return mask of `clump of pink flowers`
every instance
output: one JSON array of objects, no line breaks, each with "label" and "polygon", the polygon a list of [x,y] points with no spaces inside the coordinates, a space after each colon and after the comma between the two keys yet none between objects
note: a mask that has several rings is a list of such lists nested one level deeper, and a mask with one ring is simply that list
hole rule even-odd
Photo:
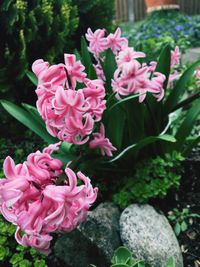
[{"label": "clump of pink flowers", "polygon": [[[112,88],[115,93],[116,91],[116,96],[119,100],[121,96],[127,96],[133,94],[141,94],[139,97],[139,102],[143,102],[145,98],[147,91],[151,93],[160,101],[164,96],[163,84],[165,80],[165,76],[159,72],[155,72],[156,63],[152,62],[148,67],[147,64],[141,64],[137,59],[146,57],[145,53],[134,51],[132,47],[128,47],[128,42],[126,38],[121,37],[121,31],[119,27],[114,34],[110,34],[105,38],[105,30],[97,30],[93,33],[89,28],[86,37],[89,42],[89,50],[94,56],[97,62],[95,66],[96,71],[99,78],[105,80],[101,66],[104,59],[100,54],[101,53],[108,49],[112,50],[116,57],[117,67],[112,82]],[[152,65],[154,66],[152,69]]]},{"label": "clump of pink flowers", "polygon": [[[30,246],[35,248],[42,252],[46,253],[50,253],[50,242],[52,239],[52,234],[56,232],[69,232],[79,225],[85,218],[90,207],[97,197],[97,188],[93,188],[90,182],[90,179],[80,172],[76,174],[68,167],[63,170],[62,162],[52,157],[51,153],[59,148],[57,145],[51,145],[40,152],[40,151],[30,154],[25,162],[16,165],[10,156],[5,159],[3,169],[4,167],[5,178],[0,180],[0,210],[5,219],[17,226],[15,237],[18,243],[24,246]],[[64,183],[58,183],[61,177]],[[79,186],[77,181],[80,180]]]},{"label": "clump of pink flowers", "polygon": [[[165,76],[159,72],[155,72],[156,62],[153,62],[148,65],[139,62],[138,58],[145,58],[145,54],[141,52],[137,52],[128,46],[128,40],[121,36],[121,30],[118,28],[115,33],[111,33],[106,36],[106,31],[103,29],[99,29],[94,32],[89,28],[85,38],[89,41],[88,50],[93,53],[96,63],[93,65],[98,79],[92,80],[88,78],[83,65],[80,60],[76,60],[76,56],[72,54],[64,54],[65,63],[50,66],[49,63],[41,59],[35,61],[32,68],[38,79],[38,86],[36,92],[38,97],[37,108],[45,123],[49,133],[61,140],[78,145],[86,144],[88,141],[90,149],[99,148],[102,155],[111,156],[116,149],[105,135],[105,131],[102,119],[106,106],[105,76],[102,65],[105,57],[101,54],[108,49],[112,51],[116,59],[117,67],[112,80],[112,89],[118,99],[133,94],[139,94],[139,102],[143,102],[147,93],[150,92],[160,101],[164,95],[163,84],[165,80]],[[100,134],[95,130],[100,128]],[[102,137],[97,140],[97,135]]]},{"label": "clump of pink flowers", "polygon": [[[163,86],[166,76],[156,71],[156,61],[149,64],[140,62],[147,56],[143,53],[135,51],[129,47],[127,39],[121,37],[121,31],[119,27],[114,33],[106,34],[105,29],[99,29],[94,32],[89,28],[86,37],[89,43],[88,49],[94,56],[93,66],[97,79],[89,79],[85,70],[85,66],[78,60],[74,54],[64,54],[64,63],[52,65],[42,59],[36,60],[31,67],[38,79],[36,92],[38,99],[36,104],[38,111],[46,125],[47,131],[61,142],[45,148],[42,152],[38,151],[29,155],[24,163],[16,165],[10,156],[5,159],[4,167],[5,178],[0,180],[0,211],[7,220],[17,226],[15,237],[19,244],[26,246],[31,246],[45,253],[49,252],[53,232],[69,232],[79,225],[85,218],[90,207],[94,202],[97,196],[97,188],[93,188],[88,177],[81,172],[75,173],[69,166],[65,168],[60,160],[53,158],[52,153],[59,149],[59,145],[63,141],[77,145],[86,145],[91,149],[99,149],[102,155],[111,157],[117,149],[106,136],[106,128],[104,124],[104,113],[107,107],[107,99],[111,95],[107,94],[106,81],[106,74],[102,68],[105,61],[105,51],[110,49],[115,57],[116,69],[112,78],[111,85],[114,97],[119,100],[124,97],[134,94],[139,94],[139,103],[144,101],[147,93],[151,93],[158,101],[162,101],[164,94]],[[177,48],[172,56],[173,65],[179,63],[179,52]]]}]

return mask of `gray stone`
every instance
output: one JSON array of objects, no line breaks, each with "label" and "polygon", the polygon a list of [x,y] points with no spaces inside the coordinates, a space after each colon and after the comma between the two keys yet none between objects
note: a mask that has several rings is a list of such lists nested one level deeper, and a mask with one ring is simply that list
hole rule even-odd
[{"label": "gray stone", "polygon": [[114,204],[110,203],[102,203],[93,211],[89,212],[87,219],[75,230],[70,233],[61,236],[56,243],[54,251],[56,257],[62,261],[62,266],[77,267],[89,267],[91,263],[101,267],[109,266],[113,255],[114,250],[121,245],[120,237],[119,232],[119,222],[120,214],[118,208]]},{"label": "gray stone", "polygon": [[182,57],[182,61],[185,65],[187,63],[191,63],[198,60],[199,58],[200,60],[200,48],[198,47],[196,48],[191,48],[186,50],[185,55],[184,53]]},{"label": "gray stone", "polygon": [[151,264],[156,267],[161,267],[165,266],[166,262],[170,257],[174,257],[176,263],[176,267],[183,267],[183,261],[182,256],[178,242],[174,233],[167,219],[164,215],[159,214],[152,206],[148,205],[141,205],[133,204],[124,210],[120,218],[120,229],[121,237],[123,245],[129,248],[134,255],[141,259],[144,259],[147,263]]}]

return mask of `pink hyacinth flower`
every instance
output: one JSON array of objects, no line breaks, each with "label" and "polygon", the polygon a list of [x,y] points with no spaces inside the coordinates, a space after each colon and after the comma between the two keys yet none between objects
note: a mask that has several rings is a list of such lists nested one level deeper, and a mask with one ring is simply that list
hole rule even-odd
[{"label": "pink hyacinth flower", "polygon": [[88,48],[91,53],[92,53],[98,58],[100,53],[107,49],[107,40],[104,36],[105,34],[105,30],[103,29],[99,29],[97,30],[93,33],[91,29],[89,28],[88,28],[86,36],[86,38],[89,42],[89,48]]},{"label": "pink hyacinth flower", "polygon": [[[69,168],[65,169],[66,177],[64,185],[55,185],[62,171],[62,164],[59,160],[52,158],[50,154],[54,151],[58,150],[59,143],[50,145],[41,152],[38,151],[29,155],[26,161],[22,164],[15,165],[14,161],[8,156],[4,163],[4,170],[6,178],[0,180],[0,211],[5,218],[17,226],[15,237],[18,243],[24,246],[30,246],[35,248],[40,251],[48,254],[50,251],[50,242],[52,238],[51,234],[55,232],[67,232],[72,230],[80,224],[86,217],[90,207],[96,199],[97,195],[97,188],[93,188],[90,182],[90,179],[80,172],[76,174]],[[78,178],[82,182],[78,186]]]},{"label": "pink hyacinth flower", "polygon": [[101,153],[104,157],[106,155],[110,157],[113,155],[112,152],[117,150],[111,143],[108,138],[105,138],[105,129],[103,123],[101,123],[100,128],[100,132],[98,133],[93,133],[94,140],[90,141],[89,146],[91,149],[100,148],[101,152]]},{"label": "pink hyacinth flower", "polygon": [[180,50],[178,46],[176,46],[174,51],[171,51],[171,68],[175,66],[175,65],[179,65],[180,63],[180,59],[181,55]]},{"label": "pink hyacinth flower", "polygon": [[195,74],[198,79],[200,79],[200,68],[199,66],[196,70]]},{"label": "pink hyacinth flower", "polygon": [[180,75],[177,71],[176,69],[174,72],[169,75],[168,86],[167,84],[167,89],[170,89],[172,86],[174,82],[174,80],[175,82]]},{"label": "pink hyacinth flower", "polygon": [[44,61],[43,59],[39,59],[35,61],[32,66],[32,70],[38,78],[41,76],[42,72],[48,69],[49,67],[49,63]]},{"label": "pink hyacinth flower", "polygon": [[116,58],[117,63],[118,67],[126,65],[133,62],[134,60],[138,58],[142,58],[146,57],[145,53],[141,52],[134,51],[134,49],[130,47],[128,47],[119,52],[118,56]]},{"label": "pink hyacinth flower", "polygon": [[36,236],[32,235],[24,234],[21,237],[20,228],[18,227],[15,234],[15,238],[18,243],[23,246],[28,247],[33,247],[39,251],[43,253],[48,254],[50,253],[50,241],[52,240],[52,236],[48,235],[49,234],[44,234]]},{"label": "pink hyacinth flower", "polygon": [[128,46],[128,40],[125,38],[121,37],[121,29],[119,28],[118,27],[113,35],[112,33],[107,36],[107,44],[108,48],[110,48],[115,55],[120,51]]},{"label": "pink hyacinth flower", "polygon": [[[76,175],[70,168],[66,168],[65,172],[67,176],[66,185],[62,186],[58,186],[50,185],[45,188],[44,193],[44,201],[51,204],[48,211],[47,215],[44,220],[44,224],[46,224],[53,229],[59,231],[63,232],[68,232],[72,230],[78,226],[85,218],[92,203],[96,200],[97,194],[98,189],[91,186],[90,179],[84,175],[80,171]],[[77,177],[81,180],[83,184],[78,186],[77,183]]]},{"label": "pink hyacinth flower", "polygon": [[49,83],[56,85],[59,85],[64,86],[66,78],[66,73],[64,65],[62,64],[55,65],[49,66],[48,62],[44,62],[42,59],[38,59],[40,60],[37,60],[33,63],[32,68],[33,72],[34,72],[38,79],[38,85]]},{"label": "pink hyacinth flower", "polygon": [[84,82],[85,76],[86,78],[86,73],[83,72],[85,68],[81,63],[79,59],[79,61],[76,61],[76,56],[72,54],[65,54],[64,56],[65,64],[67,71],[68,76],[69,74],[69,78],[71,83],[72,89],[75,89],[76,87],[76,82],[80,82],[80,83]]}]

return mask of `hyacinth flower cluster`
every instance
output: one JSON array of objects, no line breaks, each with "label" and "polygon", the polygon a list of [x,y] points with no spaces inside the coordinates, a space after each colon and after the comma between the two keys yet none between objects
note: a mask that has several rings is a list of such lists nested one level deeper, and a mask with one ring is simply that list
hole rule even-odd
[{"label": "hyacinth flower cluster", "polygon": [[[76,174],[68,167],[63,170],[62,162],[52,157],[51,154],[53,151],[58,150],[58,143],[45,148],[42,152],[38,151],[29,155],[24,163],[15,164],[11,157],[7,157],[4,162],[4,172],[6,177],[0,180],[0,210],[5,219],[17,226],[15,237],[18,243],[24,246],[31,246],[44,253],[50,253],[50,242],[52,239],[52,234],[56,232],[68,232],[72,230],[80,224],[84,220],[91,205],[95,200],[97,196],[97,188],[93,188],[90,182],[90,179],[80,172]],[[60,176],[64,182],[59,184]]]},{"label": "hyacinth flower cluster", "polygon": [[105,38],[105,30],[103,29],[96,30],[94,33],[89,28],[86,37],[89,42],[89,50],[94,56],[97,62],[94,66],[100,79],[105,80],[105,77],[101,66],[104,60],[103,55],[101,58],[101,53],[110,48],[115,56],[117,66],[112,82],[112,88],[115,93],[117,98],[120,99],[120,96],[127,96],[133,94],[142,94],[139,97],[139,102],[143,102],[145,98],[147,91],[151,93],[160,101],[164,95],[163,84],[165,80],[165,75],[158,72],[155,72],[156,62],[151,62],[148,66],[146,63],[142,64],[136,59],[147,57],[144,53],[140,52],[136,52],[132,47],[128,47],[128,42],[126,38],[121,37],[121,31],[119,27],[114,34],[110,34]]},{"label": "hyacinth flower cluster", "polygon": [[[132,48],[128,47],[128,40],[120,36],[122,31],[118,28],[115,32],[110,34],[105,37],[105,29],[99,29],[93,33],[89,28],[85,38],[89,41],[88,50],[93,54],[96,62],[93,66],[96,72],[98,78],[93,80],[88,78],[83,65],[80,60],[76,60],[75,54],[65,54],[64,59],[65,63],[50,66],[49,63],[41,59],[35,61],[32,67],[32,69],[38,79],[38,85],[36,91],[38,97],[37,108],[40,114],[45,122],[48,132],[52,135],[63,141],[78,145],[84,144],[88,142],[91,149],[99,148],[103,156],[112,156],[113,152],[117,150],[105,135],[105,129],[102,121],[102,117],[106,108],[106,100],[107,98],[105,84],[105,77],[102,66],[104,59],[103,53],[107,50],[111,49],[116,58],[117,66],[112,82],[112,89],[118,99],[122,96],[126,96],[132,94],[140,94],[139,98],[139,102],[143,102],[147,93],[150,92],[160,101],[164,95],[163,84],[165,80],[165,75],[155,71],[156,62],[152,62],[148,65],[140,62],[136,59],[145,57],[145,54],[141,52],[135,52]],[[99,127],[99,132],[94,131]]]}]

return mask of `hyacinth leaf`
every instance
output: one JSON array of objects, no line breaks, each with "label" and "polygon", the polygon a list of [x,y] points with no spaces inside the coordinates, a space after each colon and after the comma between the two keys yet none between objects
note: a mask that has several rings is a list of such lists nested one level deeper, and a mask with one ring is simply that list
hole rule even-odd
[{"label": "hyacinth leaf", "polygon": [[[104,119],[105,117],[105,121],[106,135],[111,141],[114,146],[115,146],[120,150],[122,145],[123,139],[124,130],[125,122],[125,113],[122,108],[118,107],[116,107],[116,108],[109,112],[105,114]],[[114,118],[116,119],[113,119]]]},{"label": "hyacinth leaf", "polygon": [[68,153],[70,150],[72,146],[72,144],[64,141],[64,143],[63,141],[60,147],[60,150],[64,153]]},{"label": "hyacinth leaf", "polygon": [[122,104],[123,103],[131,100],[135,98],[137,98],[145,93],[140,93],[142,94],[138,94],[132,95],[128,97],[122,99],[117,102],[110,107],[109,107],[108,111],[112,110],[112,109],[118,105]]},{"label": "hyacinth leaf", "polygon": [[114,74],[114,73],[117,68],[116,62],[115,60],[115,56],[111,50],[109,49],[106,51],[105,60],[102,64],[103,70],[106,77],[106,83],[105,87],[108,93],[112,93],[112,88],[111,84]]},{"label": "hyacinth leaf", "polygon": [[39,124],[40,122],[41,128],[42,126],[45,130],[46,128],[45,124],[40,115],[37,109],[35,109],[37,108],[33,106],[25,103],[22,103],[22,105],[28,112],[32,114],[32,115]]},{"label": "hyacinth leaf", "polygon": [[76,57],[76,60],[81,60],[81,56],[77,49],[74,49],[74,53]]},{"label": "hyacinth leaf", "polygon": [[38,82],[38,80],[36,76],[33,72],[29,71],[26,71],[26,74],[30,81],[36,86],[37,86]]},{"label": "hyacinth leaf", "polygon": [[50,144],[58,142],[58,140],[50,135],[47,131],[47,130],[40,126],[42,125],[36,121],[34,116],[29,112],[28,112],[24,109],[10,102],[5,100],[1,100],[0,102],[4,109],[11,115],[16,119],[26,126],[28,128],[34,132],[39,136],[45,141]]},{"label": "hyacinth leaf", "polygon": [[58,153],[53,153],[52,156],[57,159],[58,159],[62,162],[63,166],[66,166],[68,163],[76,158],[74,154],[73,156],[73,154],[68,152],[66,153],[63,152],[62,147],[60,148]]},{"label": "hyacinth leaf", "polygon": [[177,143],[175,144],[175,148],[179,151],[180,151],[182,147],[185,142],[186,138],[188,137],[192,130],[196,120],[197,119],[199,114],[200,114],[200,102],[198,98],[193,104],[192,106],[188,111],[184,120],[180,126],[176,134]]},{"label": "hyacinth leaf", "polygon": [[[138,142],[138,141],[142,139],[145,135],[144,130],[145,132],[145,118],[146,112],[145,114],[146,106],[138,102],[138,99],[133,99],[130,101],[126,102],[124,106],[124,110],[126,111],[127,124],[128,136],[129,136],[127,145]],[[139,117],[138,115],[139,113]]]},{"label": "hyacinth leaf", "polygon": [[166,79],[164,83],[164,89],[168,88],[167,87],[169,76],[170,75],[171,55],[170,45],[168,43],[163,49],[161,52],[158,62],[156,67],[155,72],[159,72],[165,75],[166,77]]},{"label": "hyacinth leaf", "polygon": [[200,92],[196,93],[192,95],[180,102],[173,108],[172,112],[184,107],[185,106],[189,105],[191,103],[197,99],[199,98],[200,100]]},{"label": "hyacinth leaf", "polygon": [[92,65],[92,60],[90,54],[88,50],[87,44],[84,37],[82,35],[81,42],[81,61],[84,66],[85,66],[87,74],[89,71],[90,65]]},{"label": "hyacinth leaf", "polygon": [[120,247],[115,251],[112,261],[112,263],[122,263],[126,264],[132,256],[131,252],[126,248],[124,247]]},{"label": "hyacinth leaf", "polygon": [[88,74],[88,78],[92,80],[97,79],[97,75],[95,70],[93,66],[93,65],[92,63],[89,67]]},{"label": "hyacinth leaf", "polygon": [[127,147],[119,154],[116,157],[109,161],[109,162],[113,162],[119,159],[125,155],[125,154],[131,150],[133,150],[137,151],[137,150],[142,148],[157,141],[174,142],[176,142],[176,140],[173,136],[165,134],[166,135],[154,136],[150,136],[146,138],[142,139],[142,140],[135,144],[133,144]]},{"label": "hyacinth leaf", "polygon": [[[158,102],[157,101],[151,94],[147,94],[147,96],[145,102],[147,106],[148,110],[147,115],[146,113],[147,118],[146,121],[148,126],[147,128],[149,131],[149,135],[158,135],[162,129],[164,124],[163,119],[164,121],[163,114],[163,105],[162,101]],[[160,55],[156,68],[155,72],[159,72],[165,75],[166,79],[163,86],[165,90],[166,89],[168,82],[170,72],[171,56],[170,46],[166,45],[163,49]],[[152,124],[153,122],[153,126],[152,128]]]},{"label": "hyacinth leaf", "polygon": [[188,83],[190,79],[193,75],[196,69],[200,64],[200,60],[198,60],[189,67],[183,74],[176,84],[168,97],[164,106],[164,110],[165,114],[169,114],[174,108],[177,105],[180,98],[184,93],[186,89]]},{"label": "hyacinth leaf", "polygon": [[192,138],[194,139],[188,141],[187,139],[187,143],[189,143],[183,151],[183,153],[182,153],[185,158],[192,150],[194,148],[200,143],[200,136],[199,136],[195,138]]}]

